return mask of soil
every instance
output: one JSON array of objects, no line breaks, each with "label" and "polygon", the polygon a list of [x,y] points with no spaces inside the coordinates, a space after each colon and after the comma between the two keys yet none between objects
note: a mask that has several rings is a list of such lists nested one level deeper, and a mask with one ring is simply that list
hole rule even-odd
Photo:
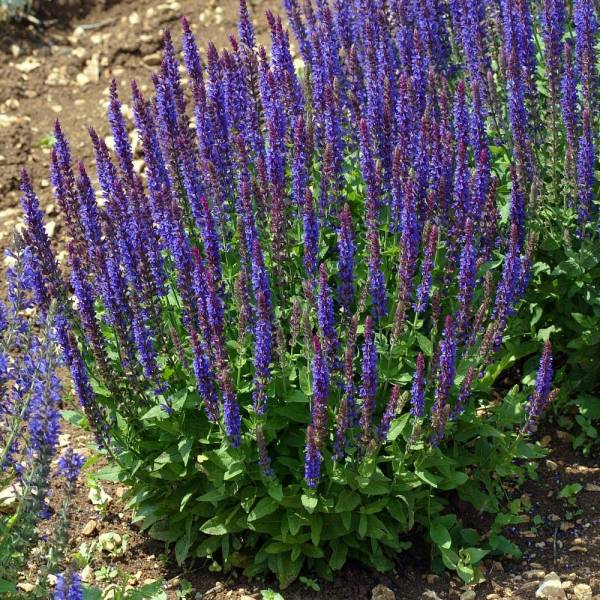
[{"label": "soil", "polygon": [[[0,27],[0,251],[8,247],[19,220],[18,172],[24,167],[30,171],[50,223],[49,229],[59,252],[61,247],[60,219],[50,191],[48,168],[50,151],[48,142],[54,119],[59,118],[72,143],[73,155],[92,165],[86,125],[93,125],[103,137],[108,135],[105,112],[109,81],[114,77],[120,82],[122,95],[126,100],[128,80],[137,79],[144,91],[158,60],[163,28],[177,30],[180,15],[188,16],[202,46],[212,39],[219,47],[227,44],[237,18],[237,0],[126,0],[120,1],[70,1],[39,16],[53,21],[40,25],[29,21]],[[533,598],[545,575],[555,570],[569,599],[582,600],[587,596],[575,593],[577,584],[589,584],[592,594],[600,594],[600,463],[573,452],[567,432],[550,431],[539,435],[548,450],[548,458],[540,464],[537,480],[527,482],[519,491],[507,490],[508,498],[521,498],[531,508],[527,522],[506,532],[523,551],[523,560],[484,561],[486,579],[471,592],[455,576],[431,574],[428,549],[417,542],[413,550],[399,556],[396,571],[383,575],[351,563],[330,583],[319,582],[319,593],[299,583],[282,592],[286,600],[308,600],[326,597],[332,600],[379,598],[373,591],[379,584],[392,591],[397,599],[461,599]],[[179,569],[164,552],[163,545],[148,538],[133,525],[119,485],[103,482],[102,487],[111,499],[102,510],[89,500],[90,486],[85,477],[79,482],[74,501],[73,549],[99,541],[101,534],[115,533],[128,541],[121,557],[99,549],[94,554],[85,578],[104,588],[113,580],[97,580],[113,566],[128,577],[128,584],[135,587],[153,580],[164,580],[169,598],[176,598],[182,578],[188,580],[202,597],[213,600],[261,598],[260,590],[277,587],[274,581],[247,581],[232,574],[211,573],[203,563]],[[90,456],[91,436],[67,424],[61,441]],[[268,8],[279,10],[278,0],[250,2],[256,20],[258,39],[268,44],[263,11]],[[571,482],[582,486],[572,505],[558,493]],[[56,490],[52,501],[56,507],[61,501],[61,489]],[[482,515],[464,516],[483,525]],[[23,573],[25,583],[33,574]]]}]

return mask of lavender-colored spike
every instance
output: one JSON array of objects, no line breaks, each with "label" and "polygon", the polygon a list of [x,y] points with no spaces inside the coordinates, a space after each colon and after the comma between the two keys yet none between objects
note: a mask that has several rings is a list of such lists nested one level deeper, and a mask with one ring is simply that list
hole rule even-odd
[{"label": "lavender-colored spike", "polygon": [[580,233],[583,236],[586,224],[590,218],[594,195],[594,188],[596,180],[595,175],[595,149],[591,121],[591,116],[589,111],[586,107],[583,112],[583,124],[581,137],[579,141],[579,150],[577,164],[577,190],[578,194],[577,203],[577,207],[580,225],[579,227]]},{"label": "lavender-colored spike", "polygon": [[400,386],[396,384],[392,388],[390,398],[382,416],[378,431],[378,438],[381,444],[385,442],[389,433],[391,424],[396,417],[398,412],[400,396]]},{"label": "lavender-colored spike", "polygon": [[411,402],[411,415],[415,418],[422,418],[425,413],[425,356],[420,352],[416,360],[416,366],[412,382],[410,402]]},{"label": "lavender-colored spike", "polygon": [[577,75],[582,87],[582,105],[592,113],[595,107],[598,90],[597,60],[595,47],[598,25],[593,0],[573,0],[573,13],[575,25],[575,51]]},{"label": "lavender-colored spike", "polygon": [[248,9],[246,0],[240,0],[239,3],[238,30],[238,34],[241,41],[249,48],[253,49],[255,45],[255,34],[250,15]]},{"label": "lavender-colored spike", "polygon": [[553,375],[553,367],[552,346],[549,340],[545,342],[543,352],[541,357],[533,394],[530,397],[526,406],[526,430],[533,431],[535,428],[535,424],[543,412],[548,406],[551,395]]},{"label": "lavender-colored spike", "polygon": [[346,316],[350,314],[354,300],[355,291],[354,276],[356,248],[352,224],[352,219],[349,205],[345,204],[340,216],[340,226],[338,232],[338,268],[339,282],[337,292],[337,297],[338,301],[343,308]]},{"label": "lavender-colored spike", "polygon": [[319,225],[314,205],[313,196],[311,190],[307,187],[305,193],[303,216],[303,232],[304,254],[304,265],[309,277],[313,277],[316,273],[317,267],[319,243]]},{"label": "lavender-colored spike", "polygon": [[462,336],[466,333],[469,326],[469,320],[471,316],[471,308],[474,294],[477,265],[477,250],[475,244],[473,225],[472,219],[467,219],[465,226],[464,236],[458,276],[458,299],[459,305],[457,323],[457,335]]},{"label": "lavender-colored spike", "polygon": [[421,269],[421,281],[417,293],[416,302],[414,308],[417,313],[421,313],[425,311],[428,305],[431,291],[434,264],[438,241],[438,226],[432,225],[429,231],[427,242],[424,250],[424,254]]},{"label": "lavender-colored spike", "polygon": [[366,446],[371,442],[373,418],[376,406],[377,380],[377,352],[375,343],[374,320],[369,314],[365,319],[364,342],[362,348],[362,362],[360,396],[361,402],[360,409],[361,443]]},{"label": "lavender-colored spike", "polygon": [[432,409],[432,427],[434,432],[432,441],[436,446],[442,438],[444,434],[445,425],[448,419],[449,413],[447,404],[451,388],[454,382],[456,363],[456,352],[457,348],[453,320],[451,316],[447,315],[445,321],[443,336],[440,346],[438,375],[438,379],[435,391],[434,403]]},{"label": "lavender-colored spike", "polygon": [[325,264],[321,264],[319,271],[319,287],[317,299],[317,314],[319,327],[328,360],[330,370],[337,368],[338,337],[335,327],[335,317],[332,294],[328,281],[328,273]]}]

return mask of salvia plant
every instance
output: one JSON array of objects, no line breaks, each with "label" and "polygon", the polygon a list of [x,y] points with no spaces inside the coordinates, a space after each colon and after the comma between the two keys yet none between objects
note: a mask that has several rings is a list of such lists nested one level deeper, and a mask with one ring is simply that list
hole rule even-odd
[{"label": "salvia plant", "polygon": [[95,187],[84,164],[75,161],[59,123],[55,126],[50,179],[68,231],[68,266],[61,272],[48,243],[37,198],[25,172],[22,183],[26,238],[32,261],[36,305],[45,314],[55,305],[58,339],[78,397],[98,443],[117,463],[112,475],[131,485],[131,504],[143,526],[174,549],[176,559],[207,558],[214,569],[242,568],[248,576],[273,571],[286,586],[306,567],[327,578],[351,557],[382,570],[391,569],[411,530],[423,530],[436,549],[436,563],[456,570],[467,581],[478,578],[477,564],[485,553],[516,553],[517,549],[495,529],[483,542],[451,512],[457,498],[481,510],[498,511],[504,477],[523,477],[522,460],[540,456],[528,437],[554,398],[552,348],[545,343],[531,391],[496,383],[505,369],[542,350],[536,323],[524,330],[517,315],[532,278],[539,284],[538,234],[557,222],[570,228],[577,248],[597,235],[594,126],[597,121],[596,15],[591,0],[528,2],[517,0],[461,2],[378,0],[283,2],[300,56],[296,61],[285,22],[270,12],[271,52],[258,45],[245,0],[241,0],[238,34],[222,52],[211,44],[202,55],[184,18],[181,57],[166,31],[162,67],[153,77],[154,95],[147,99],[136,82],[131,83],[131,105],[144,159],[143,174],[136,167],[116,82],[111,83],[108,103],[113,149],[90,127],[99,187]]},{"label": "salvia plant", "polygon": [[[7,287],[7,304],[0,304],[0,484],[3,502],[0,512],[0,592],[9,596],[17,593],[16,580],[21,569],[38,561],[39,567],[36,587],[29,597],[48,598],[48,576],[59,569],[67,553],[69,534],[70,501],[83,458],[69,449],[58,459],[58,469],[53,465],[58,453],[58,438],[60,430],[60,407],[62,392],[59,369],[62,364],[62,354],[57,338],[54,309],[52,304],[43,318],[36,310],[34,296],[36,273],[35,260],[30,247],[17,237],[13,251],[8,254]],[[48,538],[39,528],[53,515],[49,503],[53,485],[60,480],[64,480],[66,493],[65,500],[55,522],[55,534]]]}]

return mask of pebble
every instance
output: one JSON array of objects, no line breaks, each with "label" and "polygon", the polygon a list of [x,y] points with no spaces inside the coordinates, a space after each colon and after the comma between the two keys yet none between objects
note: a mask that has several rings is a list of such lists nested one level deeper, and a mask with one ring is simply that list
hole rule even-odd
[{"label": "pebble", "polygon": [[551,460],[547,459],[545,462],[547,468],[551,471],[557,471],[559,466],[557,463]]},{"label": "pebble", "polygon": [[97,530],[98,524],[94,519],[88,521],[82,530],[82,534],[86,536],[91,536]]},{"label": "pebble", "polygon": [[150,54],[144,56],[142,60],[146,65],[151,66],[156,66],[160,65],[162,61],[162,57],[161,53],[157,52]]},{"label": "pebble", "polygon": [[141,21],[140,17],[138,13],[134,11],[130,14],[128,18],[129,22],[130,25],[134,26],[138,25]]},{"label": "pebble", "polygon": [[574,586],[573,591],[573,600],[591,600],[593,595],[591,585],[581,583]]},{"label": "pebble", "polygon": [[92,568],[90,565],[86,565],[82,570],[80,574],[81,578],[84,583],[89,583],[93,581],[94,577],[94,573]]},{"label": "pebble", "polygon": [[600,492],[600,485],[593,484],[591,483],[587,483],[585,486],[585,491],[592,492]]},{"label": "pebble", "polygon": [[396,596],[394,592],[386,586],[379,584],[373,588],[371,596],[371,600],[396,600]]},{"label": "pebble", "polygon": [[10,98],[6,100],[5,105],[8,109],[12,110],[16,110],[19,108],[20,104],[19,100],[16,98]]},{"label": "pebble", "polygon": [[18,588],[26,593],[33,592],[36,586],[33,584],[25,582],[19,582],[17,585]]},{"label": "pebble", "polygon": [[474,590],[467,590],[460,595],[460,600],[476,600],[476,594]]},{"label": "pebble", "polygon": [[24,61],[15,65],[15,68],[21,72],[27,74],[35,70],[41,66],[41,63],[36,60],[32,57],[27,57]]},{"label": "pebble", "polygon": [[566,594],[562,587],[562,583],[559,576],[554,572],[550,572],[544,579],[544,580],[535,593],[536,598],[545,598],[549,600],[566,600]]},{"label": "pebble", "polygon": [[10,49],[11,53],[14,58],[18,58],[20,56],[21,52],[21,48],[16,44],[12,44],[10,47]]},{"label": "pebble", "polygon": [[427,590],[421,595],[421,600],[441,600],[441,599],[434,590]]},{"label": "pebble", "polygon": [[587,553],[588,549],[586,547],[578,545],[574,545],[569,548],[569,552],[576,553]]},{"label": "pebble", "polygon": [[525,571],[522,576],[529,580],[535,579],[539,579],[540,580],[544,578],[546,574],[544,570],[536,569],[535,570],[531,570]]}]

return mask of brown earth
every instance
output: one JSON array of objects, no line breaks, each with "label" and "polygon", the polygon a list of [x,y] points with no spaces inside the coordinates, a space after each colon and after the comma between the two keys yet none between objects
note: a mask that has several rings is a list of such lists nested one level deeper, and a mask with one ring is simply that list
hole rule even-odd
[{"label": "brown earth", "polygon": [[[59,118],[70,139],[75,157],[91,165],[91,150],[85,126],[92,124],[103,136],[109,135],[104,114],[110,78],[117,77],[126,102],[128,80],[136,78],[144,91],[159,59],[162,30],[167,27],[177,31],[179,16],[187,15],[202,47],[211,39],[221,46],[227,44],[227,34],[235,29],[237,0],[214,1],[200,0],[125,0],[117,2],[89,0],[55,8],[42,16],[58,20],[47,27],[29,22],[0,26],[0,250],[7,248],[19,219],[18,173],[24,166],[30,171],[46,211],[54,241],[60,251],[61,241],[60,217],[54,205],[48,179],[49,137],[54,119]],[[521,491],[507,490],[507,498],[521,497],[531,508],[529,521],[507,532],[524,551],[523,561],[485,561],[486,581],[471,591],[448,573],[440,577],[431,574],[428,550],[418,542],[413,550],[399,556],[396,571],[385,576],[351,564],[330,583],[319,582],[321,592],[315,592],[298,583],[282,593],[286,600],[308,600],[326,597],[332,600],[379,598],[372,590],[382,584],[400,599],[461,599],[533,598],[544,576],[553,570],[560,576],[567,598],[583,600],[600,593],[600,467],[597,461],[585,459],[571,450],[567,434],[556,430],[543,438],[549,453],[539,468],[538,480],[528,482]],[[74,500],[73,548],[98,542],[100,534],[115,533],[128,541],[122,557],[100,549],[91,555],[86,577],[103,588],[115,579],[97,580],[114,567],[127,576],[129,585],[138,586],[150,580],[164,580],[170,598],[176,598],[181,578],[188,580],[202,597],[213,600],[262,598],[259,590],[276,587],[275,581],[249,581],[209,571],[204,564],[190,565],[189,570],[176,568],[160,544],[149,539],[131,524],[131,514],[124,508],[123,489],[114,484],[101,483],[111,500],[102,511],[89,500],[90,487],[83,477]],[[250,2],[256,19],[259,40],[268,43],[263,10],[278,7],[277,0]],[[66,424],[64,441],[89,454],[90,435]],[[561,489],[572,482],[584,486],[573,506],[558,496]],[[62,500],[59,488],[52,499],[56,505]],[[484,525],[485,520],[476,515],[474,523]],[[32,575],[23,573],[24,582]]]}]

